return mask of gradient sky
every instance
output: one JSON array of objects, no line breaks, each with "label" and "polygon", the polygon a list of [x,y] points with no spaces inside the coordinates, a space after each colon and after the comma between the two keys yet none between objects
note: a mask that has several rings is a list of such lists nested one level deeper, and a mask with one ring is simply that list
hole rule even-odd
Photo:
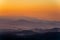
[{"label": "gradient sky", "polygon": [[10,18],[16,18],[14,17],[18,18],[22,16],[28,17],[32,17],[45,20],[53,20],[60,21],[60,0],[0,0],[0,17],[7,17],[8,16]]}]

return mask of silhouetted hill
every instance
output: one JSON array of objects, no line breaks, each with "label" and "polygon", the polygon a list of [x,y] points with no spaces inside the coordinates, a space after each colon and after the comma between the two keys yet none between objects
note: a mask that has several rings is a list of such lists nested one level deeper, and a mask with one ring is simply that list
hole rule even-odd
[{"label": "silhouetted hill", "polygon": [[48,31],[46,32],[42,32],[44,33],[38,32],[36,32],[31,30],[27,30],[17,31],[18,30],[8,31],[6,29],[6,33],[5,31],[1,32],[0,33],[0,39],[3,40],[60,40],[60,32],[55,31],[58,30],[60,30],[60,28],[54,28],[52,29],[47,29],[44,31]]}]

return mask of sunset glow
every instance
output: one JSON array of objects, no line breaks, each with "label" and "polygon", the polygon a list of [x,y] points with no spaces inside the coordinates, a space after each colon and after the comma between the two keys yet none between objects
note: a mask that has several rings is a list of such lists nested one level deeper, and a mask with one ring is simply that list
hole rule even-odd
[{"label": "sunset glow", "polygon": [[45,20],[55,20],[60,21],[60,0],[0,0],[0,16],[3,17],[8,17],[6,16],[14,18],[12,17],[18,17],[18,18],[22,16],[28,17],[32,17]]}]

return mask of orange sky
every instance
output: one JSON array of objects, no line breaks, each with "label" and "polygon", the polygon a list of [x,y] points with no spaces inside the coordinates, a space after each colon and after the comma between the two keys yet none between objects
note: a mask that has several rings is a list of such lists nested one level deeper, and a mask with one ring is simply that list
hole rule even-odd
[{"label": "orange sky", "polygon": [[6,16],[11,17],[13,16],[14,17],[19,17],[23,16],[28,17],[33,17],[45,20],[55,20],[60,21],[60,0],[0,0],[0,17],[6,17],[4,16],[8,17]]}]

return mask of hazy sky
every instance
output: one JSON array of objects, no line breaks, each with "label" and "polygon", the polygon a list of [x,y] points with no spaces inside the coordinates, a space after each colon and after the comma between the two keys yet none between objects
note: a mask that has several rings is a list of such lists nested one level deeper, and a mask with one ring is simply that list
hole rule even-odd
[{"label": "hazy sky", "polygon": [[6,16],[11,17],[18,17],[22,16],[29,17],[33,17],[45,20],[55,20],[60,21],[60,0],[0,0],[0,17],[6,17],[4,16],[8,17]]}]

